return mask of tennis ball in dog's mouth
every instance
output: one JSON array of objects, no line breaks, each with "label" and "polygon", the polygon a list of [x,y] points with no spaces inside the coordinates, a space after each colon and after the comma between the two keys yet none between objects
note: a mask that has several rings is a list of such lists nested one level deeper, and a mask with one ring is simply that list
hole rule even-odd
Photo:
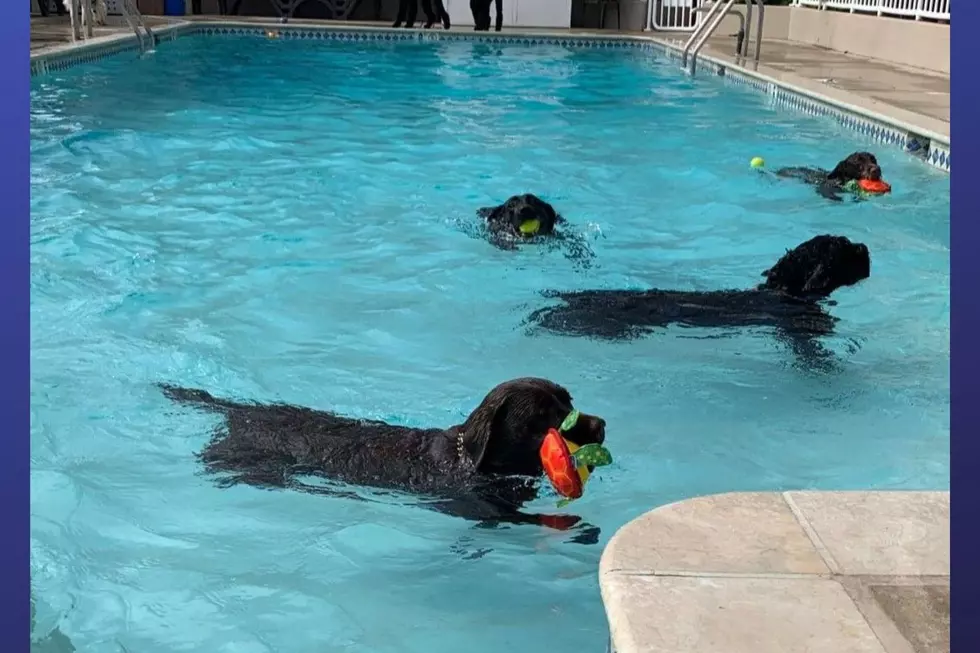
[{"label": "tennis ball in dog's mouth", "polygon": [[537,219],[531,219],[525,221],[520,224],[519,229],[522,235],[529,236],[535,235],[540,229],[540,221]]}]

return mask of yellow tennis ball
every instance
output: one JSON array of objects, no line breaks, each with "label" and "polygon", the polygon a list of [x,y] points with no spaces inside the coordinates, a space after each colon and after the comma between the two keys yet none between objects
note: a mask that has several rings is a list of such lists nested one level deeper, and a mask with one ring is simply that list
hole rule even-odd
[{"label": "yellow tennis ball", "polygon": [[540,221],[536,219],[531,219],[523,222],[519,225],[519,229],[522,234],[526,236],[532,236],[538,233],[540,229]]},{"label": "yellow tennis ball", "polygon": [[753,168],[760,168],[764,167],[765,163],[763,158],[757,156],[750,159],[750,166]]}]

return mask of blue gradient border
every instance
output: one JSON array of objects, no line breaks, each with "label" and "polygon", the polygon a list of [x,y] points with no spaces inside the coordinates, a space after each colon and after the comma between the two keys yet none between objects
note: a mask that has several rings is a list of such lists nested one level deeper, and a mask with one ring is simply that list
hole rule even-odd
[{"label": "blue gradient border", "polygon": [[[30,81],[29,8],[15,3],[0,23],[0,48],[9,51],[0,61],[0,78],[11,100],[0,103],[0,153],[7,173],[0,176],[4,189],[4,214],[8,228],[2,241],[3,253],[0,263],[8,269],[2,284],[6,354],[3,410],[8,416],[3,421],[7,442],[0,473],[0,484],[4,484],[3,505],[8,528],[0,563],[2,590],[9,598],[0,614],[0,651],[28,651],[30,575],[30,459],[29,378],[30,356],[29,272],[30,150],[29,111]],[[978,195],[952,182],[950,239],[962,244],[951,248],[951,357],[951,484],[960,499],[951,506],[951,557],[957,580],[952,585],[952,651],[980,651],[980,627],[966,617],[980,614],[980,554],[973,540],[977,510],[974,500],[980,501],[980,476],[973,467],[980,458],[980,436],[975,425],[980,423],[980,402],[972,390],[972,372],[980,367],[980,358],[972,346],[973,333],[980,333],[980,308],[966,280],[980,276],[976,259],[966,242],[980,243],[974,221],[980,213]],[[961,170],[974,166],[972,142],[979,139],[980,125],[970,112],[980,104],[976,83],[966,84],[964,79],[953,89],[952,112],[957,118],[957,138],[962,148]],[[980,45],[965,33],[980,17],[980,2],[964,2],[958,6],[958,28],[952,28],[951,57],[953,68],[972,71],[970,63],[980,61]]]},{"label": "blue gradient border", "polygon": [[4,450],[0,457],[3,516],[7,525],[0,556],[0,587],[6,599],[0,613],[0,649],[12,652],[29,651],[30,537],[29,533],[30,513],[29,464],[30,459],[29,390],[30,343],[29,332],[29,252],[30,142],[29,119],[30,71],[30,3],[19,2],[9,6],[0,22],[0,50],[7,53],[0,56],[0,87],[5,89],[5,98],[0,104],[0,155],[4,172],[0,175],[0,195],[3,199],[3,218],[6,230],[0,240],[0,265],[4,270],[0,287],[0,302],[2,306],[3,358],[3,393],[0,402],[0,422],[3,426]]},{"label": "blue gradient border", "polygon": [[[980,400],[973,385],[980,361],[974,341],[980,331],[980,309],[972,287],[980,274],[977,256],[966,244],[971,242],[980,247],[977,218],[980,213],[979,194],[970,191],[969,181],[961,185],[951,181],[950,253],[951,257],[951,379],[951,438],[950,442],[951,490],[958,496],[951,504],[951,573],[955,570],[955,582],[951,577],[951,651],[980,651],[980,625],[971,620],[980,614],[980,553],[977,540],[980,493],[980,478],[976,466],[980,458]],[[977,74],[972,68],[980,58],[980,44],[968,31],[980,18],[980,2],[959,2],[957,9],[957,27],[951,29],[951,70],[959,70],[960,82],[952,87],[951,118],[955,116],[960,153],[959,171],[970,179],[969,170],[978,165],[974,145],[980,145],[980,124],[976,116],[979,94],[976,83],[966,84],[965,73]]]}]

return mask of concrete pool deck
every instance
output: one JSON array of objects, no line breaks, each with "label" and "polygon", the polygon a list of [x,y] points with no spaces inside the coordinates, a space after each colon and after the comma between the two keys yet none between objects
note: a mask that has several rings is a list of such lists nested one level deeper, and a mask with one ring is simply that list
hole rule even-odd
[{"label": "concrete pool deck", "polygon": [[[921,130],[940,134],[948,142],[950,134],[950,77],[943,74],[865,58],[800,43],[764,38],[758,67],[751,61],[740,60],[733,55],[734,39],[729,36],[716,36],[709,39],[703,54],[723,62],[737,64],[808,92],[885,116],[890,120],[904,123]],[[676,39],[663,39],[676,46],[684,44]],[[748,50],[754,53],[754,42]]]},{"label": "concrete pool deck", "polygon": [[[98,42],[105,42],[133,36],[133,32],[120,16],[110,16],[105,26],[93,27],[94,38],[88,41],[80,41],[76,44],[71,44],[71,29],[69,16],[52,15],[47,17],[31,16],[30,30],[30,47],[31,55],[59,51]],[[150,30],[171,25],[173,21],[161,17],[143,16]]]},{"label": "concrete pool deck", "polygon": [[[759,66],[733,57],[734,41],[731,36],[719,35],[711,38],[701,55],[729,65],[736,65],[825,99],[880,116],[893,123],[948,143],[950,131],[950,85],[949,76],[851,55],[800,43],[764,38]],[[31,55],[71,49],[68,17],[52,16],[45,18],[33,16],[31,20]],[[502,35],[583,36],[641,36],[674,47],[682,43],[686,35],[605,30],[505,29]],[[147,24],[155,29],[181,22],[213,22],[278,26],[278,21],[265,17],[215,16],[188,16],[175,19],[147,16]],[[292,27],[310,26],[340,29],[347,27],[388,28],[388,23],[353,21],[346,22],[295,19],[288,22]],[[120,17],[109,17],[110,25],[95,29],[100,41],[127,38],[131,33]],[[472,33],[471,27],[453,28],[453,32]]]},{"label": "concrete pool deck", "polygon": [[690,499],[655,509],[621,528],[608,543],[600,564],[600,586],[610,625],[612,649],[617,653],[940,653],[949,652],[949,492],[824,492],[734,493]]}]

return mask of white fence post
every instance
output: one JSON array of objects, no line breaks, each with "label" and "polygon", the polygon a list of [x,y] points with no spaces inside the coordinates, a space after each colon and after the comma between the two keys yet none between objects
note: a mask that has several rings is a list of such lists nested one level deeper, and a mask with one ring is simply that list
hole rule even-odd
[{"label": "white fence post", "polygon": [[[793,7],[805,7],[820,10],[835,10],[855,14],[873,15],[881,17],[899,17],[912,18],[919,21],[926,20],[950,21],[950,0],[794,0]],[[980,0],[969,0],[976,3]]]}]

